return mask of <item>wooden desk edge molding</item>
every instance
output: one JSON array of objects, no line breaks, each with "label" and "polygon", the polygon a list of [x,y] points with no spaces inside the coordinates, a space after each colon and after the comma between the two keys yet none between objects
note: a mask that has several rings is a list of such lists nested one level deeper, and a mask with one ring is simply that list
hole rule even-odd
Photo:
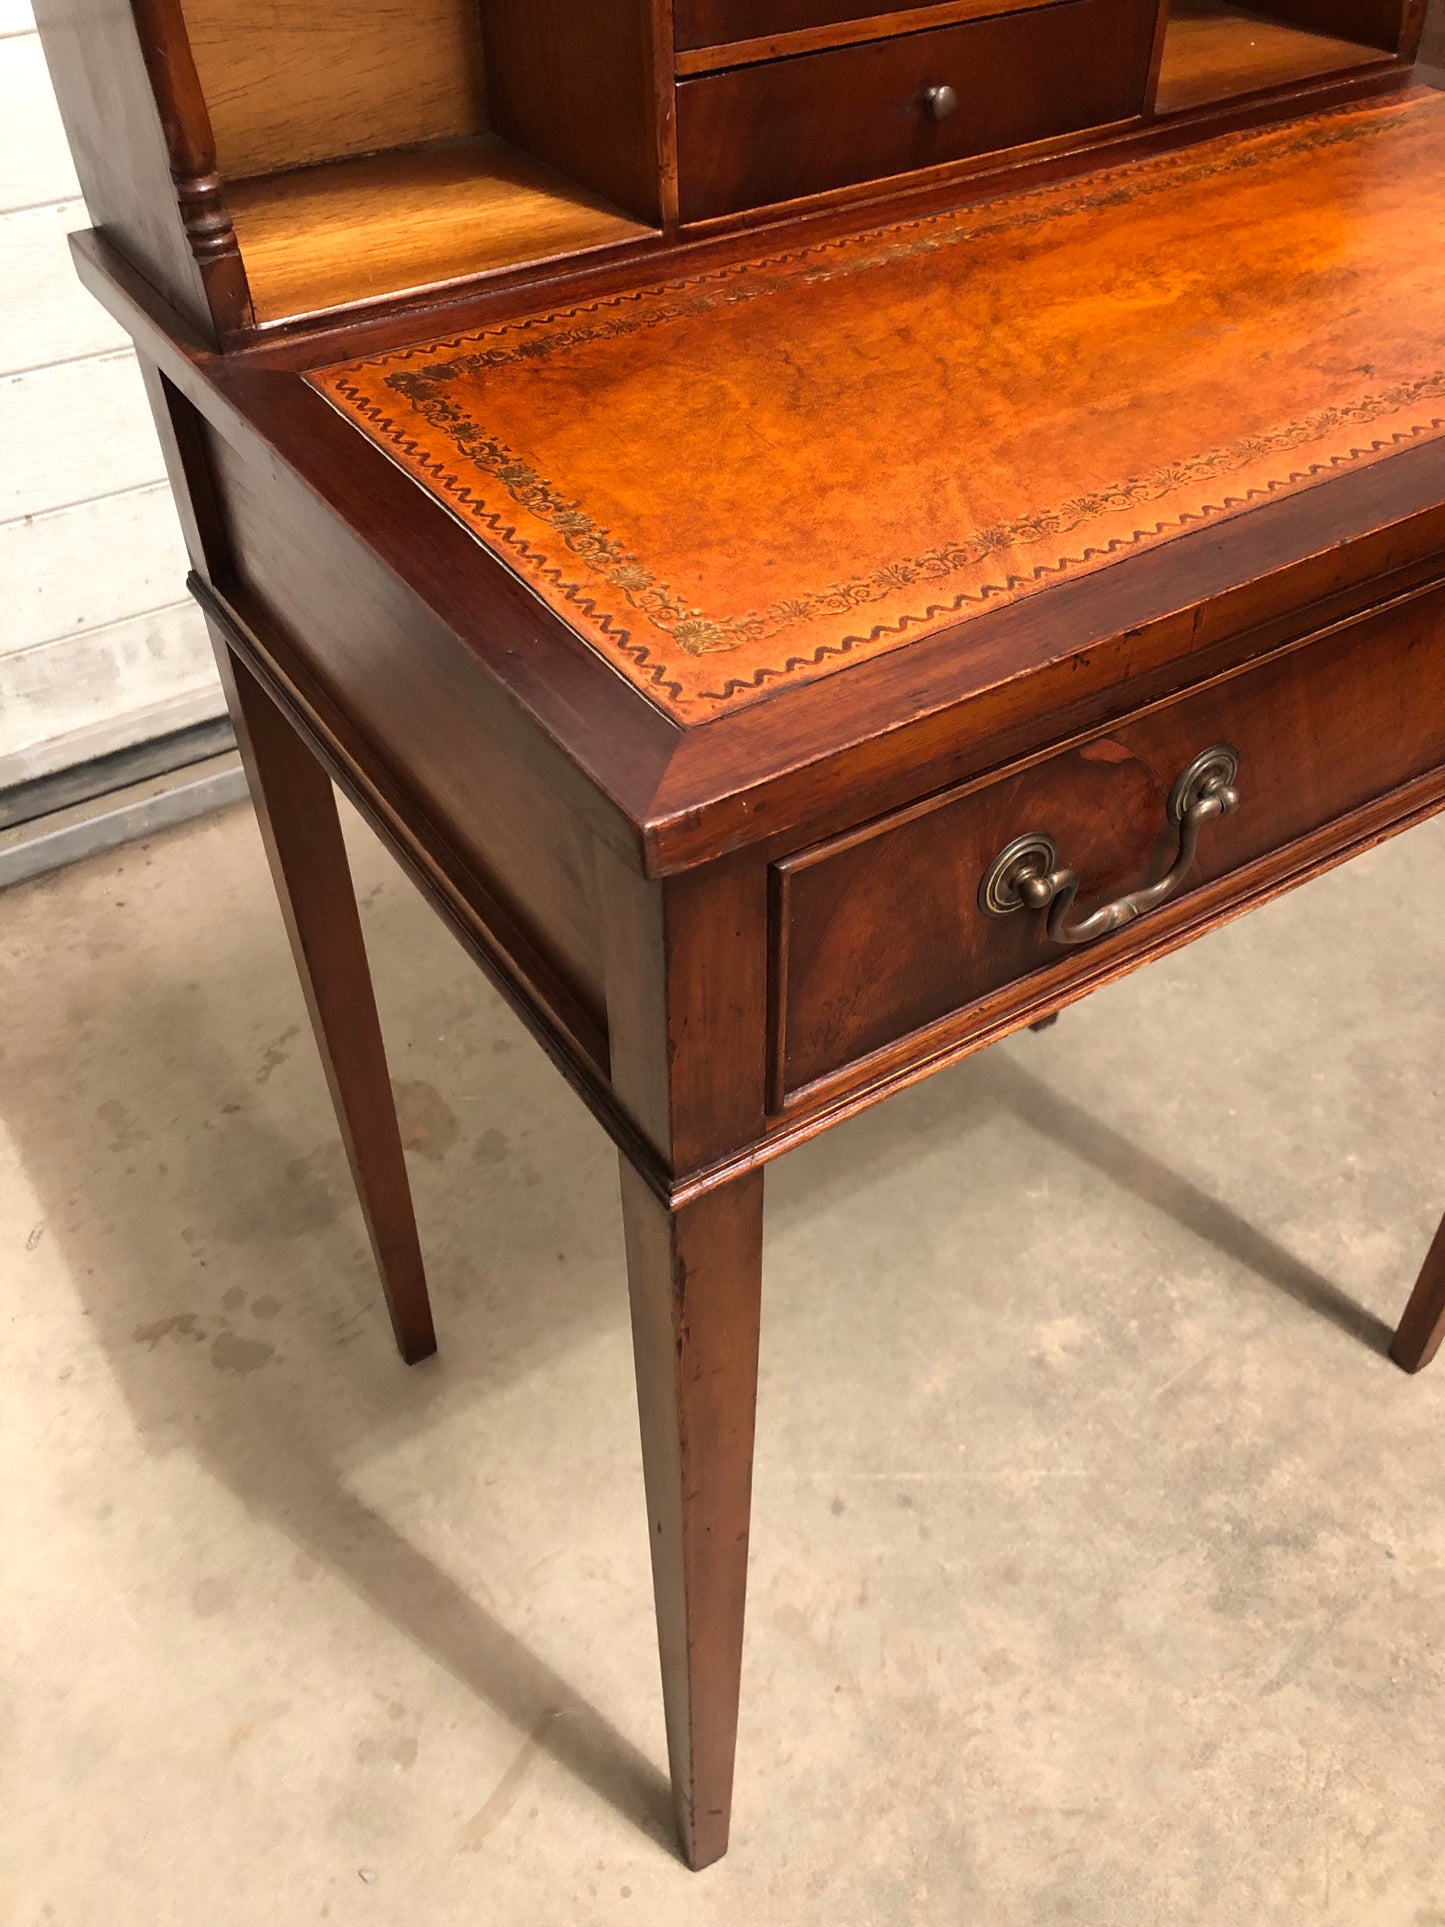
[{"label": "wooden desk edge molding", "polygon": [[[436,1348],[418,1232],[333,786],[347,793],[617,1144],[668,1749],[683,1855],[700,1868],[727,1850],[740,1685],[758,1349],[764,1166],[783,1151],[1445,806],[1445,97],[1413,64],[1424,0],[973,0],[874,12],[859,0],[432,0],[362,18],[315,0],[260,23],[238,0],[37,0],[36,13],[96,230],[73,241],[79,273],[135,340],[275,881],[402,1357]],[[1445,1230],[1427,1255],[1392,1355],[1417,1371],[1445,1336]]]}]

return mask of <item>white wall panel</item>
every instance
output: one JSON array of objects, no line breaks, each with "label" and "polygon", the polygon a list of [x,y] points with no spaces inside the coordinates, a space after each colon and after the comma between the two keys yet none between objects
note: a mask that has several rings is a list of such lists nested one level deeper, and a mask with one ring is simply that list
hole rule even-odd
[{"label": "white wall panel", "polygon": [[79,196],[79,189],[38,38],[33,32],[0,39],[0,211]]},{"label": "white wall panel", "polygon": [[66,235],[88,225],[27,0],[0,0],[0,451],[0,789],[220,713],[223,705],[200,613],[183,597],[186,557],[138,371],[122,330],[81,287],[71,265]]},{"label": "white wall panel", "polygon": [[215,672],[203,618],[191,600],[116,624],[83,630],[0,659],[0,789],[189,725],[219,713]]},{"label": "white wall panel", "polygon": [[0,472],[0,523],[66,506],[79,500],[126,491],[163,479],[163,465],[153,421],[133,354],[129,350],[0,378],[0,446],[9,452]]},{"label": "white wall panel", "polygon": [[6,655],[78,630],[111,623],[172,604],[184,593],[186,563],[175,509],[166,485],[161,484],[0,526],[0,626]]},{"label": "white wall panel", "polygon": [[83,201],[68,200],[0,214],[0,375],[126,346],[129,337],[82,286],[72,266],[66,236],[89,225]]}]

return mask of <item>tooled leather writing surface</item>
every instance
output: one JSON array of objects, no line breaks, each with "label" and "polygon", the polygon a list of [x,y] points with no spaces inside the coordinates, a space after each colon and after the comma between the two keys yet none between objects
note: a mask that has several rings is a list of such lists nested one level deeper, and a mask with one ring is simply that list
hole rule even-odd
[{"label": "tooled leather writing surface", "polygon": [[1219,140],[1003,199],[793,250],[314,374],[308,378],[614,666],[680,722],[692,724],[965,620],[969,614],[1099,567],[1445,429],[1445,96],[1432,94]]}]

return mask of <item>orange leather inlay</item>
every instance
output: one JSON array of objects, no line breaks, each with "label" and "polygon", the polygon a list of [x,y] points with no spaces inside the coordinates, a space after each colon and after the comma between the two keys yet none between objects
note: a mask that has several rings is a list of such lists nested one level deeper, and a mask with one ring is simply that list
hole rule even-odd
[{"label": "orange leather inlay", "polygon": [[1431,95],[1226,138],[1090,176],[508,323],[468,336],[324,370],[308,378],[613,666],[680,722],[693,724],[861,660],[1445,430],[1445,95]]}]

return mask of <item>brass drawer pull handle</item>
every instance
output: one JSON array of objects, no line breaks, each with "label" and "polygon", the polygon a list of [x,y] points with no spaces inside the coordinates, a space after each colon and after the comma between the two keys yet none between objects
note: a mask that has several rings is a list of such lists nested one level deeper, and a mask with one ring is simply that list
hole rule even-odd
[{"label": "brass drawer pull handle", "polygon": [[1002,917],[1024,908],[1048,912],[1047,935],[1061,945],[1087,944],[1126,926],[1176,893],[1194,863],[1201,829],[1207,822],[1235,811],[1241,801],[1234,786],[1239,760],[1237,752],[1227,745],[1217,745],[1197,755],[1175,783],[1168,802],[1168,820],[1179,825],[1179,853],[1167,875],[1104,906],[1070,926],[1066,920],[1080,884],[1074,870],[1057,868],[1057,849],[1051,838],[1035,831],[1016,838],[993,861],[979,889],[979,905],[989,916]]},{"label": "brass drawer pull handle", "polygon": [[946,84],[927,86],[923,96],[924,106],[933,119],[941,121],[953,115],[958,105],[956,89]]}]

